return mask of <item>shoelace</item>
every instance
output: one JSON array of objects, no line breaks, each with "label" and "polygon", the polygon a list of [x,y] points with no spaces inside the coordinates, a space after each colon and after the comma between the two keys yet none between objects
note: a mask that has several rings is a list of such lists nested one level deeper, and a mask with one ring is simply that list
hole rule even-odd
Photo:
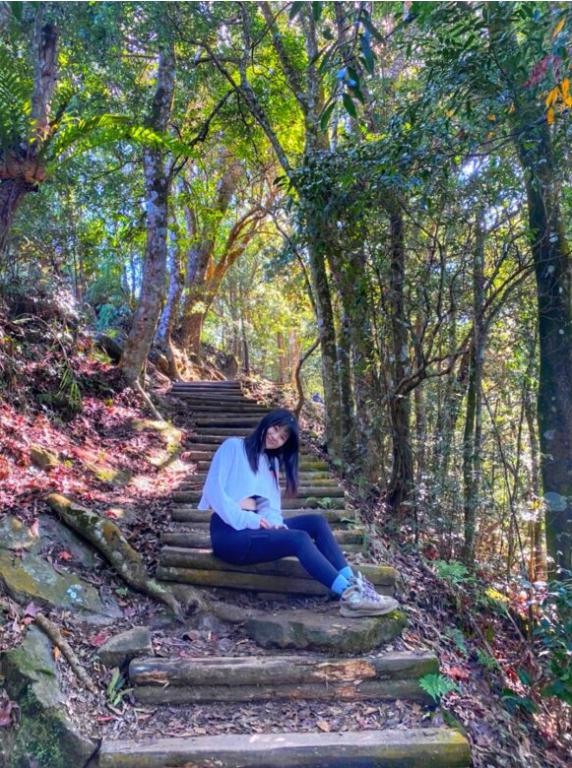
[{"label": "shoelace", "polygon": [[380,602],[380,596],[375,589],[374,585],[359,572],[358,573],[356,578],[356,582],[361,593],[364,597],[370,600],[376,601]]}]

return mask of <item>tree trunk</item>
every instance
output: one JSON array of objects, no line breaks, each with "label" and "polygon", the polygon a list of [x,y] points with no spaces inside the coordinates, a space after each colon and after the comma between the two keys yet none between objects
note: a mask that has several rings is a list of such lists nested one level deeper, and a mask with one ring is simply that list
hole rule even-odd
[{"label": "tree trunk", "polygon": [[463,472],[464,494],[463,510],[464,518],[464,542],[460,559],[471,569],[474,564],[476,526],[480,489],[482,418],[482,385],[485,337],[483,312],[484,306],[484,233],[482,217],[479,212],[476,228],[475,254],[473,272],[473,337],[471,350],[469,384],[467,398],[467,410],[463,446]]},{"label": "tree trunk", "polygon": [[533,404],[531,393],[527,386],[523,394],[525,415],[529,437],[529,447],[531,460],[530,477],[530,501],[534,504],[535,518],[530,521],[530,540],[531,544],[530,563],[530,577],[531,581],[546,579],[546,562],[544,546],[544,510],[535,507],[540,494],[539,481],[539,450],[537,430],[537,417]]},{"label": "tree trunk", "polygon": [[405,256],[403,220],[400,210],[395,206],[390,207],[391,270],[389,300],[391,319],[393,355],[393,384],[389,402],[389,409],[393,455],[392,471],[388,491],[388,503],[394,509],[398,509],[405,502],[411,499],[414,483],[412,454],[410,442],[410,393],[401,394],[398,390],[400,381],[405,378],[409,365],[409,354],[407,328],[407,320],[405,312]]},{"label": "tree trunk", "polygon": [[548,127],[543,115],[535,107],[523,116],[518,142],[519,155],[525,174],[531,242],[535,265],[538,305],[538,319],[540,362],[538,409],[542,483],[547,510],[546,529],[547,548],[552,572],[564,577],[561,569],[572,570],[572,474],[570,470],[572,451],[572,313],[571,266],[569,252],[564,237]]},{"label": "tree trunk", "polygon": [[[164,293],[166,272],[169,181],[161,149],[150,148],[144,151],[144,172],[147,214],[147,238],[140,298],[122,356],[121,367],[128,381],[135,382],[142,376],[159,317]],[[175,62],[173,50],[165,50],[160,53],[156,92],[153,101],[150,127],[161,132],[166,130],[171,111],[174,89]]]},{"label": "tree trunk", "polygon": [[180,259],[179,248],[176,236],[172,232],[171,241],[171,247],[168,253],[168,262],[169,284],[167,298],[158,325],[156,337],[156,342],[167,358],[169,368],[168,375],[173,380],[179,380],[179,373],[172,338],[172,334],[176,321],[183,284],[180,266]]},{"label": "tree trunk", "polygon": [[13,179],[9,178],[7,179],[0,179],[0,258],[6,252],[9,234],[11,229],[15,213],[25,194],[35,189],[34,185],[27,182],[20,178]]},{"label": "tree trunk", "polygon": [[[342,458],[342,436],[341,432],[342,414],[341,394],[339,381],[338,354],[332,304],[324,257],[319,246],[312,237],[308,245],[320,340],[322,369],[322,377],[324,389],[326,424],[326,437],[328,452],[332,458]],[[311,224],[307,223],[308,231],[311,232]]]},{"label": "tree trunk", "polygon": [[34,82],[31,100],[31,118],[33,122],[33,136],[20,136],[21,142],[16,147],[3,147],[0,162],[0,260],[5,252],[11,227],[17,208],[26,194],[37,189],[45,179],[45,169],[36,159],[43,143],[49,136],[51,103],[57,79],[57,48],[58,32],[52,23],[43,23],[43,4],[37,3],[34,11],[35,15],[32,42],[34,65]]}]

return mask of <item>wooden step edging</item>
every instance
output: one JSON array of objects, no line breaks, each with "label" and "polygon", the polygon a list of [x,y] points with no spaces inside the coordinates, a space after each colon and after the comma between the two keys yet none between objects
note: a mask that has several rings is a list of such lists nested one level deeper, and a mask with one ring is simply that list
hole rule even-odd
[{"label": "wooden step edging", "polygon": [[[282,509],[283,518],[287,519],[307,512],[322,515],[331,525],[337,523],[351,526],[357,524],[354,511],[342,509],[315,509],[295,508],[295,509]],[[208,523],[212,514],[211,510],[199,510],[194,506],[190,504],[177,504],[172,507],[171,512],[171,517],[173,521],[182,522],[203,522]]]},{"label": "wooden step edging", "polygon": [[408,652],[358,658],[336,659],[289,656],[221,658],[176,659],[148,658],[132,660],[129,669],[129,676],[137,701],[148,704],[183,704],[220,701],[239,701],[248,702],[281,699],[304,699],[346,701],[408,699],[430,703],[430,698],[419,685],[418,679],[424,675],[438,672],[438,661],[434,654],[414,654]]},{"label": "wooden step edging", "polygon": [[[164,547],[161,551],[159,564],[156,570],[156,578],[161,581],[195,585],[205,587],[222,587],[234,589],[246,589],[263,592],[276,592],[303,595],[330,595],[330,590],[319,582],[311,578],[295,558],[286,558],[270,563],[263,563],[246,566],[239,566],[224,562],[215,557],[210,550],[195,550],[173,547]],[[382,594],[393,595],[396,575],[395,570],[388,566],[359,565],[364,575],[376,584],[376,590]]]},{"label": "wooden step edging", "polygon": [[103,740],[99,754],[99,768],[216,768],[468,768],[470,761],[469,745],[464,736],[455,730],[443,728],[420,728],[414,729],[327,733],[275,733],[248,735],[233,734],[190,738],[160,738],[142,741],[120,740],[113,741]]},{"label": "wooden step edging", "polygon": [[[283,576],[314,581],[295,557],[286,557],[275,561],[242,566],[228,563],[214,556],[210,549],[194,550],[189,550],[185,548],[164,546],[160,554],[160,564],[164,565],[183,568],[195,568],[205,570],[220,570],[231,571],[241,574],[255,574],[275,576]],[[395,582],[396,572],[392,566],[363,564],[359,568],[364,576],[376,586],[393,586]]]},{"label": "wooden step edging", "polygon": [[[167,531],[160,534],[160,540],[163,544],[176,547],[199,548],[209,548],[211,545],[210,532],[207,526],[193,530],[181,531]],[[364,533],[363,529],[341,529],[333,531],[334,537],[341,546],[345,547],[349,545],[363,545],[364,541]]]}]

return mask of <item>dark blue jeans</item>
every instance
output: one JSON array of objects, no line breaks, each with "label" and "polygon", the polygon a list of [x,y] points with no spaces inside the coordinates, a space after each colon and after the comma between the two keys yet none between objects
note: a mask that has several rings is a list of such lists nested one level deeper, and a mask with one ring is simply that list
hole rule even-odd
[{"label": "dark blue jeans", "polygon": [[211,539],[214,555],[232,564],[243,565],[272,561],[289,556],[296,556],[309,574],[328,588],[332,585],[340,570],[347,566],[344,556],[325,518],[318,514],[309,514],[301,515],[285,520],[287,528],[279,529],[245,529],[237,531],[222,520],[215,512],[211,517],[210,526]]}]

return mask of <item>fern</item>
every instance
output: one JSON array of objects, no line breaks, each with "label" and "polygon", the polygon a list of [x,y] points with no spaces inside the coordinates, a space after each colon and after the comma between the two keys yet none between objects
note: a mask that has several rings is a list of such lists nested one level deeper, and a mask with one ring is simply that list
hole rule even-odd
[{"label": "fern", "polygon": [[16,147],[27,139],[29,134],[31,125],[30,121],[31,105],[30,97],[33,85],[31,80],[26,71],[25,63],[4,43],[0,43],[0,151],[4,152],[11,148]]},{"label": "fern", "polygon": [[444,580],[452,584],[468,583],[473,580],[468,570],[465,565],[458,561],[453,560],[449,562],[441,560],[436,560],[434,564],[437,575]]},{"label": "fern", "polygon": [[442,698],[450,692],[458,690],[457,684],[449,678],[440,674],[429,674],[419,678],[419,686],[433,699],[435,703],[439,703]]},{"label": "fern", "polygon": [[464,657],[468,657],[468,650],[466,645],[465,638],[463,633],[460,629],[456,628],[447,628],[446,633],[453,641],[455,645],[460,652]]}]

